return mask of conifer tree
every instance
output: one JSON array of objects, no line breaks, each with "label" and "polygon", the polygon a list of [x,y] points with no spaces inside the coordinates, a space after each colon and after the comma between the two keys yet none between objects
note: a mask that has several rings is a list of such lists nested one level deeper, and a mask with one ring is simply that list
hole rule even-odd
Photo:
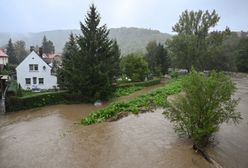
[{"label": "conifer tree", "polygon": [[7,46],[8,63],[9,62],[11,64],[17,64],[17,62],[18,64],[16,55],[15,51],[14,46],[11,39],[10,38]]},{"label": "conifer tree", "polygon": [[42,45],[43,51],[45,54],[54,53],[55,51],[55,47],[52,41],[48,40],[47,40],[46,36],[44,36],[42,41]]},{"label": "conifer tree", "polygon": [[85,23],[80,22],[81,30],[83,34],[77,37],[77,44],[80,50],[72,56],[70,73],[71,74],[68,89],[83,96],[85,100],[94,101],[98,99],[106,99],[113,91],[113,87],[112,85],[115,81],[117,75],[116,68],[117,67],[120,53],[116,43],[108,38],[109,30],[105,27],[107,25],[99,26],[100,22],[100,14],[96,10],[96,9],[93,3],[90,7],[90,11],[86,14]]},{"label": "conifer tree", "polygon": [[62,67],[63,67],[58,73],[58,80],[60,87],[65,88],[71,88],[75,87],[73,86],[77,81],[74,82],[73,78],[74,76],[73,74],[75,70],[73,68],[73,63],[72,61],[77,57],[78,53],[78,48],[75,37],[74,36],[71,32],[68,43],[67,41],[63,50],[63,56]]}]

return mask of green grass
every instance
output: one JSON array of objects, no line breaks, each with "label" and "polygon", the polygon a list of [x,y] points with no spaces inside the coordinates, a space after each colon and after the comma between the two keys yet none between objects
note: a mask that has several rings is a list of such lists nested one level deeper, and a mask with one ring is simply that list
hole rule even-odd
[{"label": "green grass", "polygon": [[66,92],[64,91],[43,91],[39,92],[27,91],[23,91],[23,96],[19,98],[26,98],[36,96],[48,94],[52,94],[58,92]]},{"label": "green grass", "polygon": [[18,85],[16,81],[15,80],[11,80],[8,90],[9,91],[16,93],[17,91]]},{"label": "green grass", "polygon": [[136,114],[138,114],[142,108],[148,110],[152,107],[161,106],[166,106],[166,100],[168,95],[170,95],[178,93],[181,91],[181,79],[177,79],[169,82],[166,86],[156,89],[149,93],[142,95],[139,96],[127,102],[123,102],[113,103],[106,107],[102,109],[93,112],[86,117],[81,119],[81,124],[88,125],[105,121],[110,118],[113,117],[117,116],[118,114],[122,112],[126,112]]},{"label": "green grass", "polygon": [[139,86],[130,86],[132,87],[118,88],[117,88],[113,96],[115,97],[126,96],[130,94],[135,92],[136,91],[143,89],[145,87]]}]

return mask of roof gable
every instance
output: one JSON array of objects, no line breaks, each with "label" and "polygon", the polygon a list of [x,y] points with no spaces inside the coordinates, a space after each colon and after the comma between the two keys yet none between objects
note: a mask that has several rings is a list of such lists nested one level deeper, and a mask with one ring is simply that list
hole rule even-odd
[{"label": "roof gable", "polygon": [[8,55],[6,53],[5,54],[1,48],[0,51],[0,57],[8,57]]},{"label": "roof gable", "polygon": [[48,66],[49,70],[50,69],[52,68],[39,56],[33,51],[19,64],[16,68],[17,71],[20,67],[25,66],[28,64],[37,63],[41,65],[45,65]]}]

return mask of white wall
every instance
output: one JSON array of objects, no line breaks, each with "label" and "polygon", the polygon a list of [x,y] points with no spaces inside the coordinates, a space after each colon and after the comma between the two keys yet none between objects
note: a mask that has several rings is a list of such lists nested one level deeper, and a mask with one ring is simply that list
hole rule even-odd
[{"label": "white wall", "polygon": [[[18,65],[16,69],[17,73],[17,82],[20,83],[21,87],[24,89],[30,89],[34,88],[45,89],[51,89],[55,86],[57,86],[57,77],[53,75],[51,75],[51,67],[44,62],[35,52],[32,52]],[[29,68],[29,64],[38,64],[38,71],[30,71]],[[31,80],[31,84],[29,85],[26,84],[25,78],[30,78]],[[44,80],[44,84],[39,84],[39,79],[37,78],[43,78]],[[36,77],[37,79],[37,84],[33,84],[33,77]],[[42,68],[45,67],[44,69]]]},{"label": "white wall", "polygon": [[8,62],[8,57],[0,57],[0,64],[6,65]]}]

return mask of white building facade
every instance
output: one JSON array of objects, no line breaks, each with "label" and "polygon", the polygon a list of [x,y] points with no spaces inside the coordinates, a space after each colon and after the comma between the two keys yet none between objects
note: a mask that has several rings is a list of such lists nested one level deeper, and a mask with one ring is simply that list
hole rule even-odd
[{"label": "white building facade", "polygon": [[33,51],[16,67],[17,77],[17,83],[19,83],[23,89],[27,90],[32,89],[30,90],[39,89],[53,89],[53,88],[57,87],[57,77],[53,74],[51,73],[51,69],[52,69],[44,60]]},{"label": "white building facade", "polygon": [[8,55],[3,51],[5,50],[0,49],[0,65],[6,65],[8,62]]}]

